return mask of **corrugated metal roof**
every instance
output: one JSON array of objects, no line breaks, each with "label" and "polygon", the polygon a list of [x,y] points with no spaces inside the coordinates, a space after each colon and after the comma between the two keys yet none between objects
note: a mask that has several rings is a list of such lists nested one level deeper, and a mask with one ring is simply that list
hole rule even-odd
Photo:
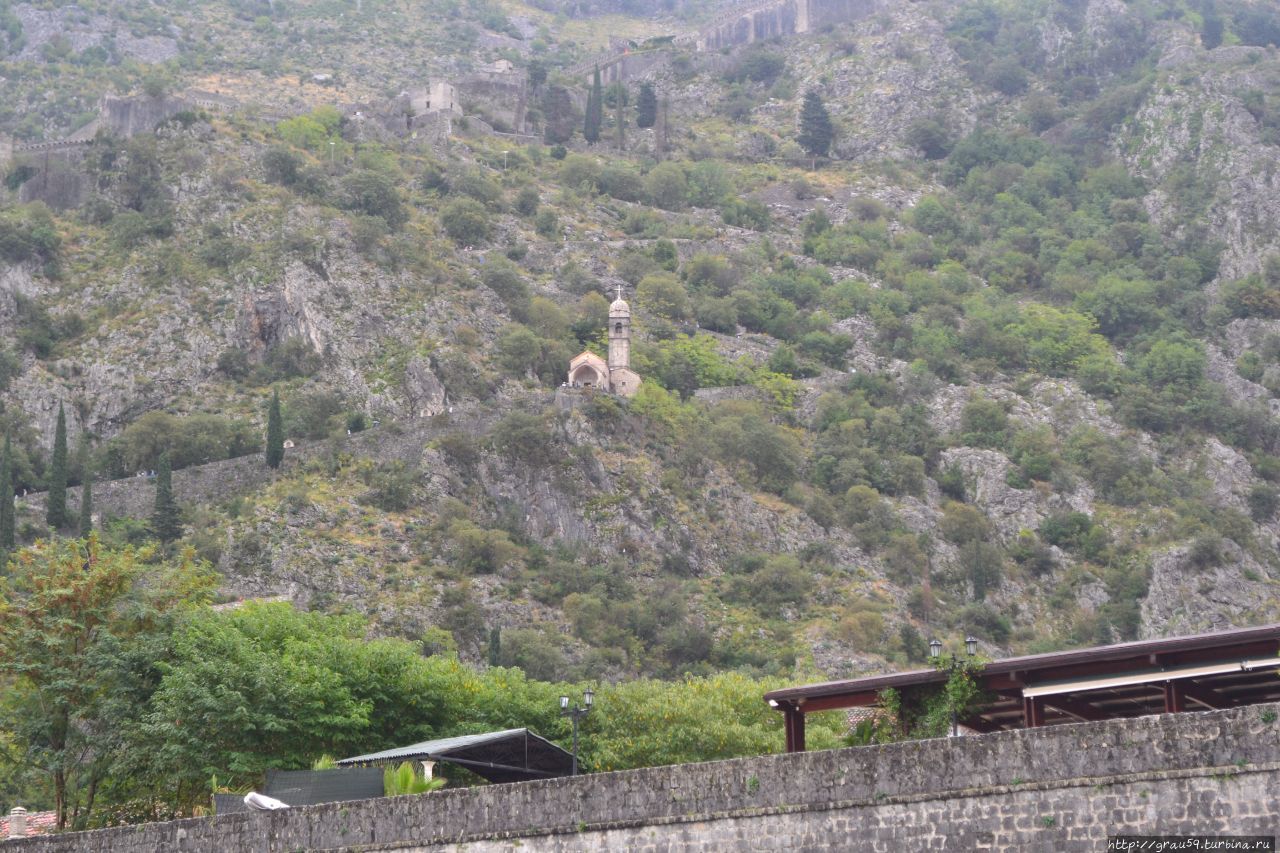
[{"label": "corrugated metal roof", "polygon": [[453,751],[483,745],[526,735],[543,740],[525,728],[425,741],[412,745],[354,757],[341,759],[335,763],[340,765],[382,762],[441,756]]}]

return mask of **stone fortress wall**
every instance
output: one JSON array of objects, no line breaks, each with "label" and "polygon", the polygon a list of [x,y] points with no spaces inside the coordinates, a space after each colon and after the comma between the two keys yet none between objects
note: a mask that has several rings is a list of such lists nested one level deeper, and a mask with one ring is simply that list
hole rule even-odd
[{"label": "stone fortress wall", "polygon": [[711,52],[770,39],[802,34],[837,24],[862,20],[888,7],[888,0],[747,0],[747,2],[730,3],[698,31],[682,33],[673,37],[671,46],[632,51],[626,48],[613,48],[566,69],[566,74],[575,77],[590,75],[598,66],[604,84],[622,81],[642,74],[669,61],[674,48],[690,48],[698,52]]},{"label": "stone fortress wall", "polygon": [[638,770],[208,818],[0,842],[0,853],[150,853],[155,850],[276,852],[297,850],[512,851],[847,849],[892,852],[909,850],[1099,851],[1110,834],[1274,835],[1280,805],[1280,705],[1259,705],[1227,710],[1166,715],[875,746]]},{"label": "stone fortress wall", "polygon": [[[429,443],[454,430],[481,436],[488,431],[493,416],[460,410],[454,414],[447,413],[417,420],[380,426],[341,438],[304,442],[286,450],[281,470],[285,472],[314,460],[336,454],[376,456],[380,459],[418,462]],[[218,504],[249,493],[272,481],[278,474],[267,466],[262,452],[193,466],[173,471],[174,496],[183,504]],[[95,512],[101,517],[147,518],[154,508],[155,480],[135,476],[116,480],[94,481],[92,497]],[[41,492],[18,497],[19,517],[30,516],[44,517],[46,494]],[[81,487],[68,487],[68,504],[73,507],[79,506]],[[541,398],[548,405],[552,398],[549,393]]]}]

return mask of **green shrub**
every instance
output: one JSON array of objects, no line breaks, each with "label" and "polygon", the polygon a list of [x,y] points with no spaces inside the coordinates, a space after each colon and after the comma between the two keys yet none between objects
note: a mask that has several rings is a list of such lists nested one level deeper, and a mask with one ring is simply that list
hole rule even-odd
[{"label": "green shrub", "polygon": [[489,217],[483,206],[470,197],[449,202],[440,215],[441,224],[447,235],[458,244],[467,246],[481,244],[488,240],[490,231]]},{"label": "green shrub", "polygon": [[788,555],[753,555],[751,559],[740,560],[732,573],[727,575],[724,596],[727,600],[747,604],[766,614],[773,614],[782,607],[800,604],[808,598],[813,582],[812,576],[801,565],[795,557]]},{"label": "green shrub", "polygon": [[99,448],[97,467],[115,477],[129,476],[140,470],[152,470],[158,467],[161,455],[168,452],[173,469],[246,455],[259,450],[262,446],[259,431],[249,423],[208,414],[198,414],[180,418],[163,412],[149,412],[135,421]]}]

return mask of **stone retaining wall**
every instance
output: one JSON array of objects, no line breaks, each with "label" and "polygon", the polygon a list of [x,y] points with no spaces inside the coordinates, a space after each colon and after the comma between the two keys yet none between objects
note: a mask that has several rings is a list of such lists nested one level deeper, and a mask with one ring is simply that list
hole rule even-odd
[{"label": "stone retaining wall", "polygon": [[405,851],[450,850],[480,851],[829,849],[879,851],[933,850],[1102,851],[1108,834],[1273,834],[1280,809],[1280,706],[1266,705],[907,743],[649,769],[294,809],[274,813],[240,814],[0,843],[2,853],[149,853],[156,850],[198,851],[395,850]]}]

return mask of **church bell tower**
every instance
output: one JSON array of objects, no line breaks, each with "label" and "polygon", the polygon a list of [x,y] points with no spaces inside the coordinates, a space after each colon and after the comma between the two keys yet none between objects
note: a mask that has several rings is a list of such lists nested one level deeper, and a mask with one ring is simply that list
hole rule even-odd
[{"label": "church bell tower", "polygon": [[618,297],[610,306],[608,337],[609,342],[608,355],[608,366],[610,370],[629,370],[631,312],[628,303],[622,299],[620,287]]}]

